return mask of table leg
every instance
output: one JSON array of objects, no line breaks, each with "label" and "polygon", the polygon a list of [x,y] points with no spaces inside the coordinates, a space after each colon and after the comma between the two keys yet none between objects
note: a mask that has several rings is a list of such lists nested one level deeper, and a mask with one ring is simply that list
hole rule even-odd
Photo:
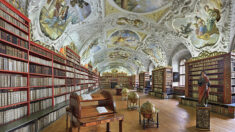
[{"label": "table leg", "polygon": [[106,125],[106,132],[110,132],[110,124],[109,121]]},{"label": "table leg", "polygon": [[66,113],[66,129],[68,129],[68,113]]},{"label": "table leg", "polygon": [[143,129],[145,129],[145,119],[143,117]]},{"label": "table leg", "polygon": [[139,112],[139,124],[141,124],[141,112]]},{"label": "table leg", "polygon": [[158,112],[157,115],[157,129],[159,126],[159,121]]},{"label": "table leg", "polygon": [[124,120],[119,120],[119,132],[122,132],[122,121]]}]

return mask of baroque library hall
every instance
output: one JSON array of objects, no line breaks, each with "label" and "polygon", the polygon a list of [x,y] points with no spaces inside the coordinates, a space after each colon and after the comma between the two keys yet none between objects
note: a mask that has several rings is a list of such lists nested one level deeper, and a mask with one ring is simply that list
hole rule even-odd
[{"label": "baroque library hall", "polygon": [[209,132],[235,132],[235,0],[0,0],[0,132],[198,132],[202,131]]}]

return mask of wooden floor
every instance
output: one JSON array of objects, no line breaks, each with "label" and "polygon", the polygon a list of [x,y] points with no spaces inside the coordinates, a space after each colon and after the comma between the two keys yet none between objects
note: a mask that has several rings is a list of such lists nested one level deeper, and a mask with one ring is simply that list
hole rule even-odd
[{"label": "wooden floor", "polygon": [[[141,104],[147,101],[149,101],[153,103],[160,109],[159,118],[160,125],[159,128],[148,128],[144,131],[142,128],[139,124],[138,112],[136,110],[134,111],[128,111],[127,108],[126,101],[121,101],[121,97],[119,96],[114,96],[115,102],[116,100],[117,110],[118,112],[124,114],[123,131],[126,132],[195,132],[199,131],[195,128],[196,120],[195,114],[195,109],[190,107],[179,105],[178,101],[174,99],[165,100],[159,99],[154,98],[147,95],[139,94],[141,97]],[[235,132],[235,119],[233,119],[213,113],[211,113],[211,132]],[[43,130],[43,132],[66,132],[65,121],[65,115],[58,120]],[[84,128],[81,129],[81,132],[105,132],[106,125],[104,124],[103,124],[96,127]],[[118,122],[115,122],[111,123],[111,131],[114,132],[118,132]],[[114,95],[116,91],[112,91]]]}]

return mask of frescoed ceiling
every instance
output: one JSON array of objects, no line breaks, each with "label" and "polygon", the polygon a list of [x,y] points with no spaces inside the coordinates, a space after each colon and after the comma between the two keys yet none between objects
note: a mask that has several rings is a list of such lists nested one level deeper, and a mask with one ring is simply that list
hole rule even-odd
[{"label": "frescoed ceiling", "polygon": [[86,64],[92,62],[94,68],[98,68],[98,71],[103,72],[110,71],[114,69],[125,72],[129,74],[135,74],[141,71],[148,71],[149,65],[154,63],[155,66],[164,66],[168,65],[172,54],[177,49],[177,45],[182,44],[188,49],[192,56],[196,56],[203,51],[222,51],[229,52],[235,45],[231,45],[234,39],[235,5],[235,0],[39,0],[6,0],[8,1],[31,19],[31,39],[36,42],[53,48],[52,49],[58,50],[62,47],[74,43],[81,57],[82,64]]}]

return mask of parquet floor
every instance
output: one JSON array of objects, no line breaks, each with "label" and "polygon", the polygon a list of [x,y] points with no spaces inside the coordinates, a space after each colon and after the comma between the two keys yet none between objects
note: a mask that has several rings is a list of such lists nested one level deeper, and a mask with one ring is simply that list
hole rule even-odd
[{"label": "parquet floor", "polygon": [[[196,116],[195,109],[191,107],[179,105],[178,101],[174,99],[163,100],[154,98],[147,95],[139,94],[141,97],[141,104],[147,101],[149,101],[153,103],[160,109],[159,118],[160,125],[159,128],[148,128],[144,130],[142,128],[139,124],[138,111],[128,111],[126,107],[127,107],[126,101],[122,101],[120,96],[115,96],[115,92],[113,89],[112,93],[116,102],[118,112],[124,114],[123,131],[126,132],[195,132],[199,131],[195,128],[196,120]],[[211,132],[235,132],[235,119],[233,119],[213,113],[211,113]],[[61,118],[43,130],[43,132],[66,132],[66,128],[65,121],[66,117],[62,116]],[[83,128],[82,127],[81,132],[105,132],[106,128],[106,124],[103,124],[95,127]],[[118,132],[118,122],[112,122],[111,125],[111,132]]]}]

